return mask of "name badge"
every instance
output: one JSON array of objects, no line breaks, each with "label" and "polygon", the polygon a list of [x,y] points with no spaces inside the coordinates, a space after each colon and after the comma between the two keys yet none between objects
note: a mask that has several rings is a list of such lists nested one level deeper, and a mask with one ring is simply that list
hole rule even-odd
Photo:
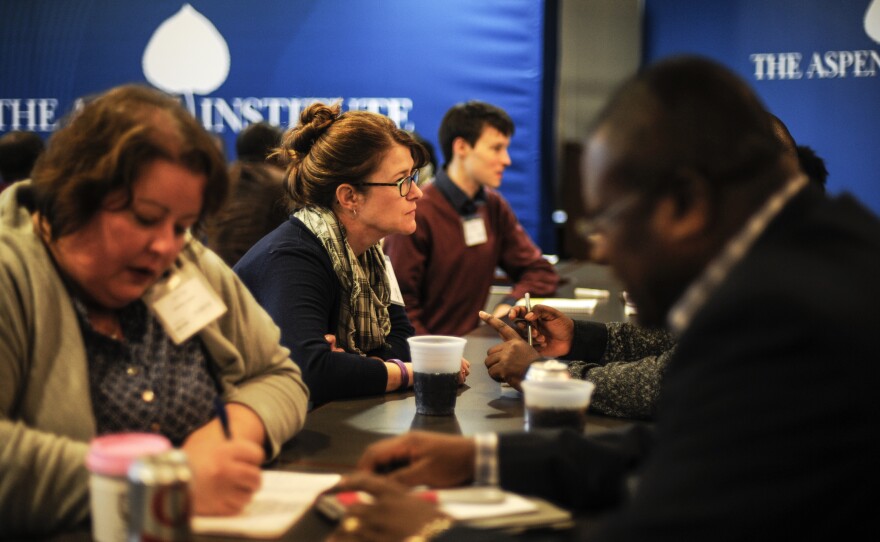
[{"label": "name badge", "polygon": [[144,295],[144,301],[156,316],[165,330],[175,343],[179,345],[225,313],[228,309],[223,302],[199,271],[191,266],[180,268],[174,267],[170,275],[153,285]]},{"label": "name badge", "polygon": [[485,224],[483,218],[478,216],[478,217],[463,219],[463,225],[465,241],[466,246],[470,247],[486,243],[488,239]]},{"label": "name badge", "polygon": [[390,287],[390,302],[400,306],[405,306],[404,300],[390,259],[388,255],[385,255],[385,263],[386,273]]}]

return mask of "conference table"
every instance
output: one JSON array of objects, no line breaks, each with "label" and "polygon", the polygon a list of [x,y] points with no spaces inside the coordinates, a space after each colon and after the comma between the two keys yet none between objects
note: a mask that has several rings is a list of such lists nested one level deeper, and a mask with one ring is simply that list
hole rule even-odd
[{"label": "conference table", "polygon": [[[488,349],[501,341],[496,331],[487,325],[482,325],[466,336],[465,358],[471,362],[471,372],[465,385],[459,388],[454,416],[427,416],[417,414],[413,391],[330,402],[313,410],[308,415],[304,429],[284,447],[277,461],[270,468],[308,472],[351,472],[366,446],[379,440],[415,429],[470,436],[482,432],[523,431],[524,409],[521,392],[492,380],[483,363]],[[583,262],[562,262],[556,266],[564,280],[556,294],[561,297],[573,297],[575,288],[582,287],[609,290],[608,298],[599,301],[591,318],[598,321],[622,321],[626,319],[620,288],[604,267]],[[332,530],[332,525],[314,511],[310,511],[281,540],[323,540]],[[587,416],[586,433],[592,434],[629,424],[628,420],[591,414]]]},{"label": "conference table", "polygon": [[[309,412],[303,430],[285,444],[279,456],[268,468],[289,471],[324,473],[345,473],[353,471],[362,452],[370,443],[415,429],[470,436],[478,433],[519,431],[523,429],[524,408],[521,393],[490,378],[484,364],[486,352],[491,346],[500,342],[497,332],[487,325],[482,325],[466,336],[465,356],[471,363],[471,372],[465,384],[459,387],[454,416],[426,416],[417,414],[413,391],[334,401],[320,406]],[[582,262],[563,262],[556,266],[564,280],[557,295],[571,298],[576,287],[607,289],[610,295],[598,303],[591,319],[604,322],[625,320],[620,289],[604,267]],[[309,510],[279,541],[323,541],[335,526],[314,510]],[[628,420],[591,414],[587,416],[586,433],[593,434],[628,424]],[[57,541],[90,540],[88,532],[84,530],[52,537]],[[197,541],[226,541],[243,539],[197,535],[193,539]]]}]

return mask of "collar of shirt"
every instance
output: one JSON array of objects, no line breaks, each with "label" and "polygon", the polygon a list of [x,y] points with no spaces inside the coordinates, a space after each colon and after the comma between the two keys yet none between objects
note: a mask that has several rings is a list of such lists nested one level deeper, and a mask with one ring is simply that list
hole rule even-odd
[{"label": "collar of shirt", "polygon": [[[112,340],[128,342],[144,342],[144,337],[151,331],[148,310],[142,300],[137,300],[116,311],[124,338],[115,336]],[[70,292],[73,305],[79,319],[82,330],[104,340],[110,339],[94,329],[88,317],[89,310],[86,304],[79,296]]]},{"label": "collar of shirt", "polygon": [[437,173],[434,182],[438,189],[450,203],[459,215],[464,216],[472,216],[476,214],[478,206],[484,204],[486,200],[485,195],[485,189],[481,186],[472,200],[449,178],[445,169],[440,169]]},{"label": "collar of shirt", "polygon": [[742,259],[758,237],[763,233],[772,219],[776,217],[789,200],[807,185],[807,177],[801,174],[789,180],[784,187],[771,196],[759,210],[751,217],[737,234],[729,240],[720,254],[713,259],[699,277],[687,288],[682,296],[673,306],[667,316],[667,325],[675,335],[680,336],[688,327],[694,315],[705,303],[727,276],[732,268]]}]

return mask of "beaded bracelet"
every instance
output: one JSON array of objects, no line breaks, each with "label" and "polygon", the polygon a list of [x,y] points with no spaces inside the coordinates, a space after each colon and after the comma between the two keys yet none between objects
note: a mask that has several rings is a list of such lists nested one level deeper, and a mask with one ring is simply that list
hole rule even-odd
[{"label": "beaded bracelet", "polygon": [[407,390],[409,383],[409,375],[406,366],[402,360],[393,358],[386,361],[395,363],[399,368],[401,372],[401,384],[398,390]]}]

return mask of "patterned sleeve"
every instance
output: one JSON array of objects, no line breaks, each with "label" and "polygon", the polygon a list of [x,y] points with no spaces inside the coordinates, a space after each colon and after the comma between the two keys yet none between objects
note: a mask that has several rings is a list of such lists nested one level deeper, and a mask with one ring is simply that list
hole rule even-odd
[{"label": "patterned sleeve", "polygon": [[651,419],[658,395],[663,372],[674,350],[675,340],[667,331],[646,329],[627,323],[608,323],[607,328],[608,335],[605,353],[599,362],[572,361],[568,368],[573,377],[592,381],[596,385],[590,408],[594,412],[611,416],[641,419]]}]

